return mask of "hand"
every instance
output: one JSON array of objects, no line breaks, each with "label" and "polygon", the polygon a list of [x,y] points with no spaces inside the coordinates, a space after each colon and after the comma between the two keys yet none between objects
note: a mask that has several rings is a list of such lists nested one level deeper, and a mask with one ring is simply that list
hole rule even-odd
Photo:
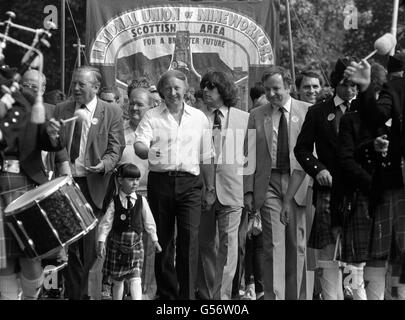
[{"label": "hand", "polygon": [[283,204],[282,209],[280,213],[280,220],[283,225],[287,225],[289,222],[289,212],[291,212],[291,201],[285,201]]},{"label": "hand", "polygon": [[58,263],[68,262],[66,261],[68,261],[68,257],[64,248],[62,248],[57,254],[57,255],[56,259]]},{"label": "hand", "polygon": [[249,192],[244,195],[244,208],[249,212],[255,211],[253,209],[254,206],[253,201],[253,193],[251,192]]},{"label": "hand", "polygon": [[338,226],[336,227],[332,227],[332,231],[331,229],[335,242],[337,240],[339,233],[341,236],[342,232],[342,227]]},{"label": "hand", "polygon": [[323,169],[316,175],[316,179],[317,183],[321,186],[325,186],[330,187],[332,186],[332,177],[330,173],[327,169]]},{"label": "hand", "polygon": [[105,171],[103,170],[105,170],[103,161],[102,160],[95,166],[86,167],[86,170],[93,173],[100,173]]},{"label": "hand", "polygon": [[349,80],[353,82],[359,86],[360,91],[365,91],[369,86],[371,82],[371,67],[369,63],[365,60],[362,60],[360,63],[352,62],[351,65],[347,67],[344,73],[344,76]]},{"label": "hand", "polygon": [[374,140],[374,147],[376,152],[384,153],[386,154],[388,150],[389,142],[389,141],[386,134],[383,135],[378,137]]},{"label": "hand", "polygon": [[159,253],[162,252],[162,249],[159,243],[157,242],[159,241],[155,241],[153,244],[155,249],[155,252]]},{"label": "hand", "polygon": [[59,137],[59,133],[61,128],[61,123],[53,118],[47,122],[46,130],[48,134],[51,138],[55,139]]},{"label": "hand", "polygon": [[215,203],[216,199],[216,193],[214,188],[209,188],[211,189],[206,188],[204,194],[203,202],[203,206],[204,210],[210,210],[213,204]]},{"label": "hand", "polygon": [[104,257],[106,253],[105,242],[101,241],[99,241],[97,247],[97,256],[100,258],[104,258]]}]

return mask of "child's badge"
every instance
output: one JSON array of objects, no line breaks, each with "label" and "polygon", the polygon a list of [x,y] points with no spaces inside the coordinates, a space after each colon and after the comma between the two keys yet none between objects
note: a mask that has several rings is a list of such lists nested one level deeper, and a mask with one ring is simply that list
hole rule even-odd
[{"label": "child's badge", "polygon": [[292,116],[291,120],[293,121],[291,122],[297,123],[299,119],[298,118],[297,116]]},{"label": "child's badge", "polygon": [[121,217],[120,215],[121,220],[124,220],[122,221],[126,220],[126,215],[125,214],[121,214]]},{"label": "child's badge", "polygon": [[327,118],[328,121],[332,121],[335,117],[335,114],[334,113],[330,113]]}]

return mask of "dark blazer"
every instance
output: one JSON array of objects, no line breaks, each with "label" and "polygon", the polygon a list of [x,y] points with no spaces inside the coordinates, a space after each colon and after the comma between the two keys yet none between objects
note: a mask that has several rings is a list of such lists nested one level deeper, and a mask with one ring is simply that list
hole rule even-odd
[{"label": "dark blazer", "polygon": [[[320,187],[316,181],[315,176],[321,171],[326,169],[334,176],[336,164],[338,136],[335,127],[335,118],[330,115],[335,115],[336,109],[333,98],[314,105],[309,108],[295,147],[294,152],[296,158],[306,173],[310,175],[314,180],[314,189],[319,189]],[[351,110],[356,110],[357,106],[356,101],[352,101]],[[314,152],[314,146],[316,150],[316,156]]]},{"label": "dark blazer", "polygon": [[3,134],[3,138],[1,150],[3,156],[7,146],[18,144],[18,158],[20,162],[21,170],[37,184],[41,184],[48,181],[44,168],[41,155],[41,150],[48,151],[57,151],[63,149],[63,144],[61,140],[51,141],[46,131],[47,124],[37,124],[30,122],[32,107],[30,102],[19,92],[13,95],[16,101],[14,105],[0,121],[0,129]]},{"label": "dark blazer", "polygon": [[[89,130],[86,148],[85,166],[95,166],[102,160],[105,166],[105,173],[87,173],[87,182],[92,199],[95,205],[101,209],[109,179],[112,171],[121,158],[125,143],[122,114],[122,110],[118,107],[107,103],[97,98],[97,105],[94,113],[93,120]],[[55,119],[67,119],[73,117],[75,110],[75,101],[69,100],[57,105],[55,111]],[[66,138],[66,146],[69,153],[71,142],[71,133],[73,126],[73,122],[68,122],[64,128],[63,134]]]},{"label": "dark blazer", "polygon": [[336,174],[339,178],[334,180],[332,188],[331,205],[332,221],[332,225],[342,225],[342,219],[338,209],[345,196],[352,196],[356,190],[360,190],[363,195],[370,196],[372,189],[372,179],[375,169],[375,162],[379,159],[379,155],[374,151],[373,144],[373,138],[369,128],[362,120],[359,112],[350,112],[341,117],[338,141],[338,154],[336,170]]},{"label": "dark blazer", "polygon": [[376,135],[380,134],[387,131],[385,124],[391,117],[392,120],[391,128],[388,131],[388,138],[390,142],[388,150],[387,161],[387,166],[384,171],[384,188],[399,188],[403,186],[401,164],[401,158],[405,156],[405,132],[404,128],[405,102],[405,79],[401,78],[390,81],[384,85],[379,95],[378,103],[375,98],[373,88],[369,88],[364,92],[359,95],[359,100],[362,106],[368,109],[365,115],[365,119]]}]

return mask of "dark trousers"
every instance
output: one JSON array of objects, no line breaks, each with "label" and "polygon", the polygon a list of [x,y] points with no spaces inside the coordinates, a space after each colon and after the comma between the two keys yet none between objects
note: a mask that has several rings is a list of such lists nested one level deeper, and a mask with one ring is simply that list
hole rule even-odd
[{"label": "dark trousers", "polygon": [[246,243],[245,266],[245,282],[246,286],[253,283],[255,284],[255,292],[258,293],[263,292],[262,270],[263,252],[263,237],[261,233],[257,235],[252,234],[250,238],[246,237]]},{"label": "dark trousers", "polygon": [[238,258],[237,267],[233,281],[232,290],[232,297],[237,299],[239,296],[239,291],[241,286],[241,282],[242,276],[244,272],[245,256],[245,251],[246,238],[248,222],[248,213],[246,209],[243,209],[242,212],[241,219],[238,232]]},{"label": "dark trousers", "polygon": [[[94,228],[80,239],[69,246],[68,251],[68,264],[64,270],[65,284],[65,291],[68,299],[74,300],[89,299],[88,290],[88,280],[89,272],[97,257],[96,250],[96,232],[97,228]],[[74,178],[75,182],[79,185],[81,191],[92,208],[96,217],[100,217],[100,209],[96,207],[91,198],[87,184],[86,178]]]},{"label": "dark trousers", "polygon": [[[148,199],[156,223],[159,242],[162,248],[162,252],[155,255],[155,272],[157,287],[157,293],[160,299],[168,300],[181,299],[187,300],[194,299],[195,282],[197,273],[198,253],[199,244],[198,241],[198,233],[201,211],[201,197],[202,181],[201,176],[169,176],[165,173],[150,172],[148,179]],[[177,225],[177,237],[175,240],[175,222]]]}]

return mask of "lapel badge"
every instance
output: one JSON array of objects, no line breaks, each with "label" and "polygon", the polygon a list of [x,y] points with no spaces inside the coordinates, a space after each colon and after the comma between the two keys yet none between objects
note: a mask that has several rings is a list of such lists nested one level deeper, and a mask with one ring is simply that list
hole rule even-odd
[{"label": "lapel badge", "polygon": [[335,114],[334,113],[330,113],[327,118],[328,121],[333,121],[335,117]]},{"label": "lapel badge", "polygon": [[97,119],[99,118],[93,118],[91,121],[92,125],[97,125],[99,120]]},{"label": "lapel badge", "polygon": [[122,221],[126,220],[126,215],[125,214],[121,214],[120,216],[121,220],[124,220]]},{"label": "lapel badge", "polygon": [[299,120],[297,116],[292,116],[291,120],[293,121],[291,122],[298,123]]}]

